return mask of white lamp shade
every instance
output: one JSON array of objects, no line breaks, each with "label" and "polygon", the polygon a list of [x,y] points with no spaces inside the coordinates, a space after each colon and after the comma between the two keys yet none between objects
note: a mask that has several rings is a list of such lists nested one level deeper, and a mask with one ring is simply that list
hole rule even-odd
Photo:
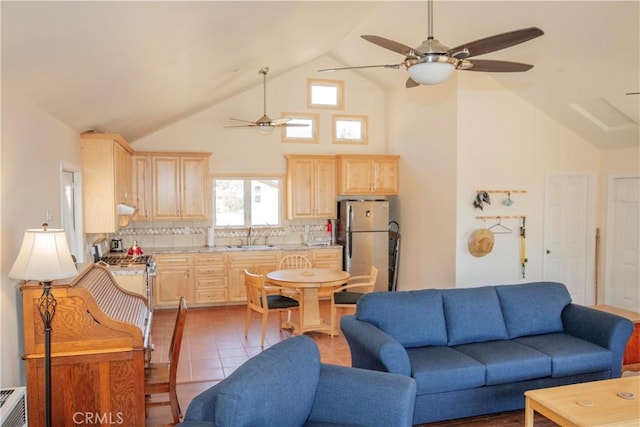
[{"label": "white lamp shade", "polygon": [[8,275],[9,278],[25,280],[50,281],[75,276],[77,271],[68,246],[65,232],[61,229],[27,229],[24,234],[23,243],[16,260]]},{"label": "white lamp shade", "polygon": [[410,66],[407,70],[412,79],[419,84],[429,85],[433,85],[441,83],[448,79],[451,75],[455,68],[454,65],[448,62],[421,62]]},{"label": "white lamp shade", "polygon": [[270,125],[260,125],[256,127],[257,133],[261,135],[267,136],[272,134],[274,130],[274,127]]}]

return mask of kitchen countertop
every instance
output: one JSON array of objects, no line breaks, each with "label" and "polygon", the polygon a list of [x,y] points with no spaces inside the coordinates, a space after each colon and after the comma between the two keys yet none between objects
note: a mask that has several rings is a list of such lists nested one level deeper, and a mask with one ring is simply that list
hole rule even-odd
[{"label": "kitchen countertop", "polygon": [[[165,247],[145,247],[145,254],[155,255],[170,254],[193,253],[200,253],[204,254],[213,253],[242,252],[240,251],[297,251],[317,249],[323,249],[342,248],[342,245],[315,245],[311,246],[303,244],[276,244],[272,245],[253,245],[249,246],[241,245],[229,245],[211,247],[203,246]],[[141,275],[145,273],[145,264],[132,264],[125,267],[118,265],[113,265],[109,266],[111,271],[114,275]],[[120,253],[111,253],[107,255],[123,255]]]},{"label": "kitchen countertop", "polygon": [[144,253],[155,255],[183,253],[212,253],[229,252],[252,251],[291,251],[304,250],[321,249],[342,248],[342,245],[324,245],[310,246],[303,244],[275,244],[273,245],[252,245],[248,246],[244,245],[224,245],[212,247],[202,246],[167,247],[146,248]]}]

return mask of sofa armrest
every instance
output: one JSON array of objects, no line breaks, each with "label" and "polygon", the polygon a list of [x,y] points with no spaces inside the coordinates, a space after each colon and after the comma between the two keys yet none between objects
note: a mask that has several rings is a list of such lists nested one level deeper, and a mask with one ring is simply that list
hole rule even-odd
[{"label": "sofa armrest", "polygon": [[406,350],[400,343],[390,336],[370,323],[358,320],[354,315],[348,315],[342,317],[340,325],[350,349],[353,367],[388,372],[410,376],[411,372],[410,362]]},{"label": "sofa armrest", "polygon": [[575,304],[570,304],[562,311],[562,317],[565,333],[591,342],[595,344],[608,349],[613,353],[612,377],[619,377],[621,373],[622,361],[626,345],[633,331],[633,323],[629,320],[619,316],[599,310],[588,307]]},{"label": "sofa armrest", "polygon": [[215,420],[215,409],[217,397],[220,389],[219,384],[209,388],[196,396],[190,402],[184,417],[184,422],[179,425],[191,426],[202,425],[213,425]]},{"label": "sofa armrest", "polygon": [[312,410],[309,419],[310,424],[364,425],[371,426],[376,425],[393,427],[398,426],[412,426],[416,389],[415,379],[403,375],[325,364],[321,364],[319,382]]}]

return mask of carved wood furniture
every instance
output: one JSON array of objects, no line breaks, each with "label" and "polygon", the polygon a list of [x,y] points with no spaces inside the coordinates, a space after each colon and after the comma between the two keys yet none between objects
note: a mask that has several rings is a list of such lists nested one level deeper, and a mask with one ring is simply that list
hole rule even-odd
[{"label": "carved wood furniture", "polygon": [[[152,313],[143,297],[120,288],[108,268],[97,264],[89,264],[70,282],[59,281],[52,284],[52,292],[57,301],[56,310],[52,323],[51,346],[52,381],[54,394],[52,400],[52,423],[56,426],[72,426],[82,424],[113,424],[137,426],[145,424],[144,373],[145,349],[149,346],[152,318]],[[43,325],[38,312],[38,303],[42,290],[38,282],[27,282],[22,287],[24,338],[24,359],[26,364],[28,421],[30,427],[41,427],[44,423],[44,338]]]}]

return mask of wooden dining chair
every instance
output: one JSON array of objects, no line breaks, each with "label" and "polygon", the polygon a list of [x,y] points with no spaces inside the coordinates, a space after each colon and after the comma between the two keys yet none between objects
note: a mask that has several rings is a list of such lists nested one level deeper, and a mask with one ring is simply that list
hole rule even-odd
[{"label": "wooden dining chair", "polygon": [[[176,392],[176,377],[179,358],[187,311],[186,298],[181,296],[169,350],[168,362],[159,362],[150,364],[145,369],[145,401],[146,407],[170,405],[174,424],[179,423],[182,415]],[[168,393],[168,399],[162,400],[151,400],[151,395]]]},{"label": "wooden dining chair", "polygon": [[282,328],[282,312],[287,310],[289,321],[290,317],[291,308],[299,307],[299,303],[294,299],[281,294],[273,293],[267,293],[267,287],[265,284],[265,276],[261,274],[255,274],[245,269],[244,274],[247,299],[247,307],[245,323],[245,339],[248,335],[249,325],[252,311],[262,314],[261,335],[260,347],[264,347],[264,343],[267,321],[269,312],[273,312],[277,311],[279,314],[279,327]]},{"label": "wooden dining chair", "polygon": [[346,283],[333,289],[331,300],[331,326],[332,336],[336,334],[336,320],[338,308],[355,308],[359,298],[366,293],[373,292],[377,278],[378,269],[373,265],[369,275],[351,276]]},{"label": "wooden dining chair", "polygon": [[306,256],[297,254],[289,254],[282,258],[279,264],[279,270],[287,269],[291,269],[312,268],[312,264],[310,260]]}]

